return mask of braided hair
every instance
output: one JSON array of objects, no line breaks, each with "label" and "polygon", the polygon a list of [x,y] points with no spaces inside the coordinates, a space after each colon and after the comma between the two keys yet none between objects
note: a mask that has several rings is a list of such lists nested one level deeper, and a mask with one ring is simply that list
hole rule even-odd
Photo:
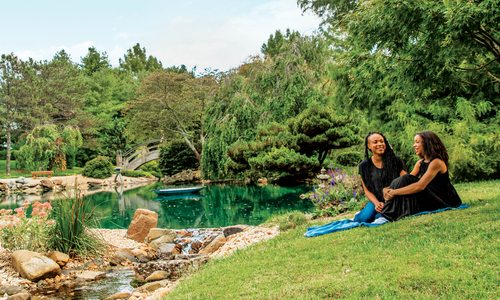
[{"label": "braided hair", "polygon": [[443,160],[448,167],[448,163],[449,157],[446,148],[439,137],[434,132],[430,131],[424,131],[416,134],[416,135],[420,136],[423,140],[423,144],[424,148],[423,150],[426,156],[428,156],[431,161],[436,158]]},{"label": "braided hair", "polygon": [[[375,134],[379,134],[383,139],[386,146],[385,152],[382,157],[382,182],[384,187],[389,186],[392,181],[400,175],[400,172],[403,167],[402,161],[396,156],[391,146],[384,135],[379,132],[370,132],[365,138],[365,160],[369,161],[371,151],[368,147],[368,141],[369,137]],[[370,178],[370,168],[364,168],[361,175],[366,186],[372,193],[376,193],[375,188],[372,181],[366,179]]]}]

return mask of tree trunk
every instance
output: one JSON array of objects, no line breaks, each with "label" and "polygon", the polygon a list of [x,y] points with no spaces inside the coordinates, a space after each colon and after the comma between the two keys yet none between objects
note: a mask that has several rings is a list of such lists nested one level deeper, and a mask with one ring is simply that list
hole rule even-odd
[{"label": "tree trunk", "polygon": [[319,150],[318,153],[318,159],[319,165],[320,167],[324,167],[323,164],[324,161],[325,163],[325,160],[328,154],[328,150]]},{"label": "tree trunk", "polygon": [[10,164],[11,162],[11,140],[10,123],[7,127],[6,132],[6,175],[9,176],[10,176],[11,168]]},{"label": "tree trunk", "polygon": [[187,137],[187,136],[183,134],[184,135],[182,135],[185,141],[188,146],[193,152],[195,156],[198,161],[199,163],[201,159],[201,157],[199,153],[193,144]]}]

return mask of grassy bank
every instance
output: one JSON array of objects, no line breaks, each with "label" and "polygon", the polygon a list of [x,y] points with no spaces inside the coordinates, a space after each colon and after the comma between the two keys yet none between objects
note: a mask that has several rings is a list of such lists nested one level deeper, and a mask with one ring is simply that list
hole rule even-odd
[{"label": "grassy bank", "polygon": [[500,180],[486,182],[459,184],[457,188],[464,202],[472,206],[467,209],[409,218],[376,228],[360,228],[313,238],[303,238],[305,226],[282,234],[276,238],[241,251],[226,259],[211,262],[200,271],[182,282],[166,299],[326,299],[330,298],[369,299],[498,299],[499,268],[498,253],[499,238]]},{"label": "grassy bank", "polygon": [[[0,160],[0,178],[10,178],[27,177],[31,177],[31,171],[24,170],[20,169],[17,169],[15,161],[11,161],[11,172],[10,176],[7,176],[6,171],[6,164],[5,160]],[[54,171],[54,176],[66,176],[70,175],[79,174],[81,173],[83,168],[77,167],[63,171],[58,170]]]}]

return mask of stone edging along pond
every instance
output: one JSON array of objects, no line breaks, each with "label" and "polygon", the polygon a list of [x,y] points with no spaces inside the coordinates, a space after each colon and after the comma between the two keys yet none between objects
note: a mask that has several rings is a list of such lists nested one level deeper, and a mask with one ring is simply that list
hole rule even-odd
[{"label": "stone edging along pond", "polygon": [[55,194],[63,192],[67,190],[74,190],[76,186],[80,192],[84,195],[105,191],[112,191],[115,187],[119,186],[123,183],[124,190],[135,188],[139,186],[154,183],[158,179],[154,177],[122,177],[123,181],[119,180],[115,181],[115,176],[103,179],[88,178],[81,175],[76,175],[72,176],[59,176],[48,178],[43,178],[35,179],[22,177],[13,179],[0,179],[0,194],[24,194],[29,198],[31,195],[34,199],[38,199],[43,192],[45,200],[51,199],[52,193]]}]

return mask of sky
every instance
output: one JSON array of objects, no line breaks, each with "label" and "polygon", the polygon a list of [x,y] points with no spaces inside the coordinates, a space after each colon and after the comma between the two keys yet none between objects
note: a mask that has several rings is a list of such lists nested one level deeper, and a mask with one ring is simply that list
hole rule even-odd
[{"label": "sky", "polygon": [[73,61],[79,63],[90,47],[94,46],[99,52],[106,52],[112,65],[116,66],[127,50],[137,43],[146,48],[147,54],[159,58],[165,66],[178,66],[184,64],[190,69],[196,66],[197,70],[211,69],[225,71],[239,66],[251,57],[260,54],[260,48],[275,31],[290,29],[308,35],[315,33],[319,27],[320,19],[310,12],[302,13],[295,0],[122,0],[0,0],[0,54],[13,53],[22,59],[49,60],[61,49],[69,53]]}]

